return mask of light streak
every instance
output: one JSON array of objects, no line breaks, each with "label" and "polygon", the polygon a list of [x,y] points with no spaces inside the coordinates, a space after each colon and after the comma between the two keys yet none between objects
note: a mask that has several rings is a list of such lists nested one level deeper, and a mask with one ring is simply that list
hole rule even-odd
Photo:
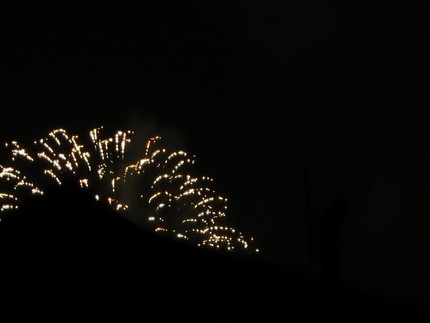
[{"label": "light streak", "polygon": [[[155,136],[146,141],[143,154],[137,159],[131,156],[128,149],[132,142],[133,130],[117,131],[111,136],[104,137],[104,127],[99,127],[89,131],[89,136],[83,140],[77,135],[70,136],[65,129],[56,129],[50,132],[47,137],[34,141],[31,147],[22,147],[16,140],[5,144],[9,157],[7,166],[0,165],[0,217],[18,208],[25,200],[28,195],[43,195],[45,185],[62,185],[62,180],[65,175],[73,175],[79,187],[83,189],[93,188],[95,200],[107,203],[115,210],[126,215],[136,215],[145,219],[149,229],[155,232],[161,232],[177,239],[183,239],[197,246],[204,246],[231,251],[236,250],[249,250],[249,252],[259,252],[258,248],[251,247],[252,238],[246,239],[242,233],[220,221],[227,218],[227,198],[218,195],[211,186],[214,180],[207,176],[194,176],[191,166],[195,164],[195,157],[182,150],[172,151],[160,147],[161,137]],[[22,173],[19,168],[24,164],[36,166],[34,172],[39,172],[44,176],[36,176],[32,173]]]}]

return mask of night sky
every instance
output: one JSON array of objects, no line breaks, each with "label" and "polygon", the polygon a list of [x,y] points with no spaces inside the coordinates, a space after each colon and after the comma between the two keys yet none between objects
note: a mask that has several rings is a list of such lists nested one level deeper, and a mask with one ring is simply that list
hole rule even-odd
[{"label": "night sky", "polygon": [[317,1],[166,1],[131,3],[105,1],[98,5],[73,1],[26,5],[15,3],[2,11],[8,17],[2,33],[2,81],[0,138],[4,141],[14,139],[30,141],[60,127],[82,134],[101,124],[116,129],[151,129],[196,155],[200,171],[214,178],[219,192],[229,198],[231,220],[260,245],[263,261],[279,267],[333,280],[350,288],[430,310],[430,261],[430,200],[428,78],[427,31],[423,11],[409,3],[402,5],[371,1],[333,1],[328,4]]}]

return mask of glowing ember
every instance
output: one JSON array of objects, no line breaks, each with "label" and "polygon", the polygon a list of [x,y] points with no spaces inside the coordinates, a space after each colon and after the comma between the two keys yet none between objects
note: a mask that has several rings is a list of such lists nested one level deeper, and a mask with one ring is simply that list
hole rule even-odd
[{"label": "glowing ember", "polygon": [[16,140],[5,144],[8,153],[7,160],[8,166],[0,166],[0,214],[17,209],[28,195],[44,195],[43,187],[54,184],[61,185],[65,175],[71,175],[82,189],[92,189],[96,200],[105,202],[127,217],[152,231],[166,233],[178,239],[184,239],[198,246],[205,246],[229,250],[247,250],[251,252],[258,252],[239,231],[222,223],[227,211],[227,199],[217,195],[211,184],[214,180],[206,176],[196,177],[191,174],[192,166],[195,162],[194,156],[190,156],[183,150],[170,152],[166,149],[158,147],[162,137],[157,136],[149,139],[140,158],[133,158],[128,150],[134,131],[117,131],[112,137],[102,138],[103,127],[90,130],[89,135],[82,140],[76,135],[70,136],[63,128],[51,131],[46,138],[36,140],[29,149],[21,147]]}]

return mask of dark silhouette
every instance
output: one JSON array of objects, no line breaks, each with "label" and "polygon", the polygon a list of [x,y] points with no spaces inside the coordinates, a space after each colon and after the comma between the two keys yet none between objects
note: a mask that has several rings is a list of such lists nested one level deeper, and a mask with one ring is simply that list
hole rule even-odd
[{"label": "dark silhouette", "polygon": [[336,198],[332,202],[323,216],[321,224],[321,266],[323,279],[328,283],[333,284],[338,284],[340,276],[341,254],[341,249],[342,243],[341,239],[342,231],[342,224],[346,210],[346,203],[340,198]]},{"label": "dark silhouette", "polygon": [[308,166],[305,164],[303,167],[303,177],[304,193],[303,191],[304,197],[304,202],[305,220],[307,232],[308,256],[312,259],[315,255],[315,248],[314,243],[315,245],[314,237],[315,235],[311,210],[311,203],[310,194],[309,179]]},{"label": "dark silhouette", "polygon": [[73,314],[104,316],[121,315],[141,315],[148,317],[153,314],[166,318],[186,317],[190,321],[214,321],[230,318],[241,319],[255,317],[267,318],[271,316],[300,314],[304,318],[328,315],[341,317],[360,308],[360,315],[366,315],[371,311],[384,316],[410,314],[406,309],[390,307],[388,303],[377,302],[341,289],[329,290],[318,281],[292,271],[272,265],[255,256],[240,254],[228,254],[202,249],[147,232],[131,223],[105,205],[95,202],[87,192],[78,189],[70,184],[49,190],[44,198],[35,198],[24,205],[18,212],[7,215],[0,224],[0,243],[2,247],[0,273],[2,278],[0,315],[10,312],[26,315],[45,314],[69,316]]}]

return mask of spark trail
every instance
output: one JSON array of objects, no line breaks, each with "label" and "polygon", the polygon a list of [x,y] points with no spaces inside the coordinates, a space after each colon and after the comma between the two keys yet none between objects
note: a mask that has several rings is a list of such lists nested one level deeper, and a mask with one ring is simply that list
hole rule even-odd
[{"label": "spark trail", "polygon": [[91,130],[87,136],[81,138],[77,135],[69,135],[65,129],[55,129],[44,138],[37,140],[28,148],[15,141],[7,142],[5,159],[0,167],[0,217],[17,209],[30,196],[44,195],[46,186],[62,185],[65,178],[71,178],[82,188],[92,193],[97,201],[104,202],[133,221],[149,230],[186,240],[195,245],[203,247],[209,247],[231,251],[242,250],[253,253],[260,251],[252,246],[254,238],[246,239],[240,231],[226,224],[228,201],[225,197],[219,196],[213,188],[213,179],[206,176],[194,176],[195,157],[182,150],[171,151],[161,146],[161,137],[157,136],[150,138],[142,148],[140,157],[135,158],[129,149],[134,135],[133,130],[117,131],[111,136],[104,136],[103,126]]}]

